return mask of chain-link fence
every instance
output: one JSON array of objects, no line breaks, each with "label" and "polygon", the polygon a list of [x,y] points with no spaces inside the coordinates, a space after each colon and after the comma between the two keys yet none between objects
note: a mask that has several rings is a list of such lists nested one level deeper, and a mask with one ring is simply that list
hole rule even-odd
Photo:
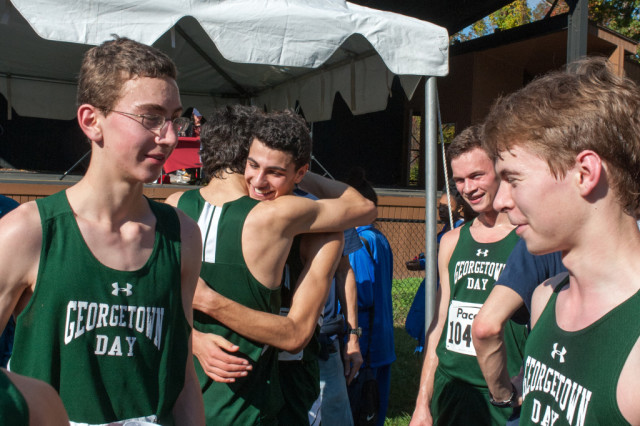
[{"label": "chain-link fence", "polygon": [[394,262],[393,285],[392,291],[394,315],[394,326],[403,328],[408,313],[419,286],[425,275],[423,270],[407,270],[406,262],[412,260],[425,250],[425,220],[378,218],[376,222],[379,230],[388,238],[393,254]]}]

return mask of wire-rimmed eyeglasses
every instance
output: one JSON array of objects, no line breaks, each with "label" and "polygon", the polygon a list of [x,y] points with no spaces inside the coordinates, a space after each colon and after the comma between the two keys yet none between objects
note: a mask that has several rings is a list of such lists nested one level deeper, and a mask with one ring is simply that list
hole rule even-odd
[{"label": "wire-rimmed eyeglasses", "polygon": [[[154,132],[161,132],[165,127],[166,123],[171,122],[173,131],[177,134],[183,131],[188,127],[189,123],[186,122],[180,117],[169,119],[161,115],[153,114],[137,114],[113,110],[107,110],[107,112],[114,112],[130,118],[139,123],[148,130]],[[135,117],[142,118],[139,122]]]}]

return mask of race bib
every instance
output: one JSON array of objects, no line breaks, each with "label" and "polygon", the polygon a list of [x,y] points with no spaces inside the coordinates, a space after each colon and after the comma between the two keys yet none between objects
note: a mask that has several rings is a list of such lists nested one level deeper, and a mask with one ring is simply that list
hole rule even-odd
[{"label": "race bib", "polygon": [[449,306],[446,346],[447,350],[467,355],[476,356],[476,352],[472,342],[472,338],[471,329],[473,320],[482,306],[482,304],[465,302],[453,300]]}]

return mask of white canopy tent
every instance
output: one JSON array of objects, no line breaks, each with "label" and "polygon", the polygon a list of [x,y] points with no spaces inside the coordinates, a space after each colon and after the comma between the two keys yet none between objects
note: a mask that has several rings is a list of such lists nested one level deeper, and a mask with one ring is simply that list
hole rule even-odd
[{"label": "white canopy tent", "polygon": [[[446,29],[413,18],[363,7],[339,0],[135,0],[0,0],[0,92],[8,100],[10,116],[13,108],[19,115],[70,120],[75,116],[76,79],[83,53],[92,46],[112,38],[112,33],[156,46],[175,60],[179,70],[178,82],[184,106],[195,106],[205,115],[217,106],[237,102],[265,106],[268,110],[294,107],[298,102],[310,122],[330,119],[334,95],[339,92],[354,115],[383,110],[386,106],[393,77],[397,75],[408,98],[412,97],[422,76],[430,77],[426,86],[426,206],[426,253],[431,261],[427,268],[427,289],[435,289],[435,246],[436,144],[436,123],[435,78],[448,74],[448,35]],[[433,295],[427,294],[427,317],[431,318]]]},{"label": "white canopy tent", "polygon": [[66,119],[75,116],[75,80],[83,52],[117,34],[158,47],[172,57],[179,67],[178,83],[182,93],[184,105],[193,105],[205,113],[222,104],[242,101],[277,109],[294,106],[298,100],[309,122],[330,119],[334,94],[340,92],[355,115],[385,109],[393,75],[399,75],[406,94],[411,98],[421,76],[445,76],[448,71],[448,36],[446,30],[426,22],[396,14],[370,9],[340,0],[220,0],[216,1],[172,0],[136,1],[120,0],[65,1],[47,0],[0,0],[0,91],[20,115]]}]

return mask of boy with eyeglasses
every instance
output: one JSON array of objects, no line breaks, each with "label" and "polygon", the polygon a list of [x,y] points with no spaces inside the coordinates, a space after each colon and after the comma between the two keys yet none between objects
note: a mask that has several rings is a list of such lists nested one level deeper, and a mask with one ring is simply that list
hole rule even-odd
[{"label": "boy with eyeglasses", "polygon": [[173,208],[144,198],[143,185],[159,177],[163,164],[177,144],[177,128],[173,123],[182,112],[173,61],[158,50],[121,37],[93,48],[85,54],[79,78],[77,119],[92,145],[90,166],[81,181],[67,190],[19,207],[0,221],[0,268],[3,272],[0,284],[0,323],[2,327],[13,312],[18,320],[10,370],[48,382],[59,392],[72,424],[123,424],[128,420],[187,425],[203,424],[203,406],[192,361],[190,339],[192,316],[191,305],[200,266],[201,241],[197,224]]}]

